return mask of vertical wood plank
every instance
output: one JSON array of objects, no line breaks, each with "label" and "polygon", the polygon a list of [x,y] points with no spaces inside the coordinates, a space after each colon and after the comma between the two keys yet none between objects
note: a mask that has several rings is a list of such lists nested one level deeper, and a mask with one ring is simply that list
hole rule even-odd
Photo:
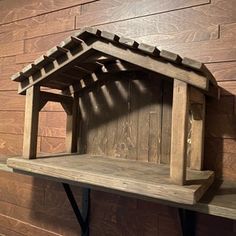
[{"label": "vertical wood plank", "polygon": [[[191,142],[190,161],[190,168],[193,169],[198,170],[202,170],[203,163],[204,143],[204,137],[205,117],[205,96],[199,91],[197,90],[193,92],[198,96],[193,96],[192,93],[190,99],[192,103],[190,107],[192,115],[191,136]],[[192,89],[191,89],[191,93],[194,90]]]},{"label": "vertical wood plank", "polygon": [[161,154],[159,162],[161,164],[169,164],[170,162],[171,141],[171,126],[172,112],[172,108],[173,92],[172,94],[173,88],[173,84],[171,81],[163,80],[162,83],[162,93],[163,91],[162,100],[162,121],[161,140]]},{"label": "vertical wood plank", "polygon": [[186,179],[187,152],[187,141],[188,117],[189,113],[188,104],[189,103],[188,98],[188,85],[184,82],[178,80],[174,80],[173,95],[172,115],[171,148],[170,171],[170,176],[173,182],[180,185],[183,185]]},{"label": "vertical wood plank", "polygon": [[36,158],[37,150],[37,140],[38,128],[39,112],[40,92],[40,87],[38,86],[33,86],[26,90],[25,112],[24,134],[23,143],[23,157],[28,159],[32,159]]},{"label": "vertical wood plank", "polygon": [[72,109],[70,113],[66,108],[65,110],[67,114],[66,129],[66,152],[71,153],[73,153],[77,152],[77,145],[78,127],[78,123],[80,122],[79,117],[79,100],[77,92],[76,94],[75,92],[73,100]]}]

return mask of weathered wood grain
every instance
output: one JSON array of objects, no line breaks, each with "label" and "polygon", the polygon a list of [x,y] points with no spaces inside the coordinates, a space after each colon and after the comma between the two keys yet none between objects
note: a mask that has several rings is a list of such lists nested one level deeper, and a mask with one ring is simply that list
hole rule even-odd
[{"label": "weathered wood grain", "polygon": [[[0,111],[24,111],[25,103],[25,97],[23,96],[19,96],[16,91],[0,91],[0,100],[2,101],[0,104]],[[56,103],[48,102],[42,111],[63,111],[63,110],[60,104]]]},{"label": "weathered wood grain", "polygon": [[181,203],[193,204],[197,202],[212,182],[214,177],[211,171],[200,172],[194,171],[188,171],[187,179],[190,181],[199,180],[198,184],[185,186],[175,185],[172,182],[169,178],[169,167],[154,164],[137,162],[96,156],[83,155],[79,156],[74,155],[72,156],[66,156],[50,158],[46,158],[31,160],[12,158],[8,160],[7,164],[11,167],[20,170],[28,172],[31,174],[40,174],[46,176],[50,179],[58,178],[62,181],[71,182],[81,184],[94,185],[102,189],[104,188],[131,194],[146,198],[156,198]]},{"label": "weathered wood grain", "polygon": [[[15,19],[18,21],[0,26],[0,41],[3,46],[10,45],[9,41],[16,40],[20,37],[25,37],[24,32],[28,29],[36,26],[36,22],[43,27],[29,33],[28,38],[25,42],[25,52],[11,48],[5,49],[6,55],[14,55],[15,51],[21,51],[15,56],[0,57],[0,106],[0,110],[4,110],[4,115],[0,112],[1,122],[0,127],[4,128],[4,133],[9,126],[9,132],[14,132],[20,128],[13,124],[13,117],[15,112],[15,120],[21,117],[15,111],[24,111],[24,96],[18,96],[16,92],[3,91],[7,89],[15,89],[15,84],[8,80],[8,72],[1,73],[1,65],[7,65],[10,72],[12,63],[31,63],[48,49],[64,38],[63,33],[67,37],[67,32],[56,33],[64,28],[56,25],[56,28],[49,31],[43,28],[48,22],[53,25],[53,21],[62,22],[64,18],[77,16],[77,21],[83,17],[82,24],[86,24],[84,18],[89,15],[93,19],[86,19],[93,25],[106,23],[106,25],[101,25],[101,29],[122,34],[128,37],[135,38],[143,42],[160,45],[166,50],[172,43],[174,52],[178,52],[184,55],[207,62],[215,62],[207,65],[218,81],[228,81],[221,85],[225,90],[220,101],[208,101],[207,113],[208,121],[206,126],[212,135],[220,138],[209,138],[209,132],[207,135],[204,167],[216,171],[216,177],[235,180],[234,170],[235,156],[235,121],[234,117],[236,100],[234,96],[235,64],[235,45],[229,41],[235,41],[235,0],[212,0],[210,4],[191,8],[187,6],[195,1],[183,1],[175,0],[174,3],[179,2],[182,7],[186,4],[187,9],[175,10],[171,5],[171,1],[162,1],[151,9],[156,1],[146,6],[147,1],[141,1],[143,9],[124,8],[131,5],[133,1],[126,2],[118,0],[112,1],[102,0],[81,6],[84,15],[80,16],[80,6],[71,7],[67,9],[67,2],[49,1],[33,11],[29,8],[27,9],[20,1],[12,3],[14,8],[6,18],[2,16],[3,20],[11,21]],[[92,205],[93,214],[91,215],[91,234],[98,235],[145,234],[142,230],[148,225],[147,235],[175,235],[178,227],[178,222],[173,220],[175,216],[166,214],[166,217],[161,217],[161,205],[147,205],[127,215],[130,219],[126,217],[127,211],[122,210],[114,205],[127,206],[131,198],[125,198],[121,201],[114,200],[114,204],[107,207],[103,214],[99,207],[103,199],[106,205],[107,196],[104,192],[102,197],[98,197],[96,205]],[[59,234],[70,235],[76,235],[76,229],[69,230],[69,226],[74,227],[69,222],[65,220],[68,227],[61,229],[65,225],[56,217],[48,216],[49,211],[39,212],[35,208],[36,204],[29,202],[28,209],[0,201],[0,213],[28,223],[24,227],[24,231],[20,231],[18,221],[10,221],[1,223],[0,233],[8,235],[23,235],[28,234],[41,235],[41,229],[36,232],[31,230],[28,225],[49,230]],[[224,218],[205,217],[197,214],[197,234],[206,235],[220,234],[225,235],[231,235],[233,231],[233,221],[230,225]],[[22,135],[0,134],[0,155],[20,155],[22,150]],[[42,123],[47,122],[46,128],[40,131],[46,136],[62,134],[64,118],[53,113],[49,113],[47,118],[42,116]],[[1,173],[1,177],[5,176],[6,182],[2,181],[2,191],[6,190],[7,179],[15,182],[25,188],[24,183],[34,186],[40,186],[44,188],[37,179],[26,176]],[[41,149],[46,152],[63,151],[63,139],[44,137]],[[63,198],[59,198],[50,208],[53,198],[47,195],[49,209],[58,215],[65,216],[72,218],[61,204],[65,206]],[[206,205],[204,204],[199,207],[199,211],[216,215],[222,214],[222,206]],[[115,127],[112,122],[107,124],[106,133],[110,138],[107,142],[109,149],[113,144]],[[137,116],[131,113],[129,119],[133,137],[137,126]],[[216,198],[224,198],[231,195],[229,189],[236,188],[231,186],[227,186]],[[45,109],[46,111],[55,109],[62,111],[60,106],[49,103]],[[9,198],[18,204],[20,195],[14,200],[15,194],[11,187]],[[155,10],[168,11],[148,16],[143,15]],[[45,181],[49,189],[60,188],[60,186],[55,187],[52,183]],[[158,215],[157,222],[150,219],[156,211]],[[40,1],[26,1],[32,6],[36,6]],[[59,7],[53,12],[48,8],[55,4]],[[224,208],[227,214],[232,214],[232,203],[229,210]],[[22,20],[16,17],[25,17],[26,11],[29,19]],[[127,19],[138,14],[144,16],[133,19]],[[130,154],[136,157],[135,145]],[[144,227],[140,230],[139,223],[143,222]],[[95,193],[92,203],[96,200],[97,193]],[[8,114],[10,122],[5,123]],[[170,212],[165,207],[162,212]],[[120,22],[112,22],[116,18]],[[153,112],[150,117],[151,122],[153,116]],[[36,37],[31,39],[30,34]],[[32,191],[27,190],[30,196]],[[13,112],[7,114],[9,109]],[[135,7],[139,2],[134,2]],[[136,142],[134,137],[131,142]],[[50,34],[43,36],[46,32]],[[123,227],[119,224],[121,220]],[[4,1],[9,5],[9,1]]]},{"label": "weathered wood grain", "polygon": [[[65,215],[64,216],[62,208],[59,215],[59,211],[57,215],[49,215],[47,214],[47,210],[46,208],[44,212],[45,205],[40,206],[37,208],[34,201],[31,201],[32,207],[34,209],[34,213],[32,215],[32,210],[29,208],[27,208],[16,205],[6,202],[0,202],[0,213],[15,218],[16,220],[20,220],[39,228],[42,228],[43,230],[47,230],[57,234],[62,235],[66,233],[67,232],[71,235],[76,236],[74,235],[78,235],[79,227],[76,221],[73,216],[73,213]],[[65,217],[64,219],[60,218],[60,216]],[[72,218],[72,220],[70,220],[66,217]],[[64,197],[64,201],[66,201],[65,195]],[[1,234],[2,232],[2,226],[0,232]],[[56,192],[53,192],[55,195],[56,197]],[[33,193],[32,196],[34,195]]]},{"label": "weathered wood grain", "polygon": [[45,54],[45,51],[41,52],[33,53],[28,53],[20,54],[15,56],[15,61],[17,64],[28,63],[26,64],[34,62],[34,60],[35,60],[41,56],[41,55]]},{"label": "weathered wood grain", "polygon": [[236,61],[231,61],[233,62],[225,62],[213,63],[207,64],[208,69],[209,69],[214,76],[217,81],[231,81],[236,80]]},{"label": "weathered wood grain", "polygon": [[5,57],[15,55],[22,54],[24,50],[24,42],[22,41],[17,41],[15,42],[10,42],[12,43],[7,42],[3,43],[0,44],[0,57]]},{"label": "weathered wood grain", "polygon": [[182,43],[197,42],[209,40],[214,40],[219,38],[219,29],[218,25],[213,25],[215,26],[211,26],[201,29],[189,29],[170,33],[166,32],[161,32],[155,31],[155,33],[153,34],[149,34],[137,37],[137,40],[141,42],[149,42],[153,44],[164,45],[175,44]]},{"label": "weathered wood grain", "polygon": [[[10,181],[5,178],[0,177],[0,181],[1,185],[1,190],[0,201],[2,202],[6,201],[6,202],[26,208],[30,208],[33,201],[35,208],[42,208],[40,207],[44,205],[44,200],[43,198],[44,194],[44,190],[41,188],[34,187],[31,185],[27,185],[23,183],[20,187],[17,181]],[[34,197],[34,199],[31,198]]]},{"label": "weathered wood grain", "polygon": [[0,226],[9,229],[11,229],[17,233],[20,233],[24,235],[27,233],[32,235],[36,235],[49,236],[59,236],[59,234],[54,233],[50,231],[46,230],[43,229],[30,224],[6,215],[0,214]]},{"label": "weathered wood grain", "polygon": [[186,181],[187,156],[187,130],[189,111],[189,89],[187,84],[181,81],[175,80],[173,87],[173,96],[172,113],[171,136],[171,145],[170,168],[170,177],[173,182],[180,185],[184,185]]},{"label": "weathered wood grain", "polygon": [[65,32],[54,34],[43,36],[36,37],[31,39],[27,39],[25,40],[25,44],[24,53],[29,53],[40,52],[45,51],[51,48],[56,45],[57,45],[62,41],[69,36],[70,36],[76,31],[67,31],[69,32]]},{"label": "weathered wood grain", "polygon": [[23,157],[29,159],[31,159],[36,158],[37,150],[37,142],[38,130],[39,112],[40,92],[40,87],[36,86],[32,86],[32,87],[28,89],[26,93],[25,106],[25,111],[23,141]]},{"label": "weathered wood grain", "polygon": [[61,153],[65,152],[66,148],[65,143],[65,138],[58,138],[46,137],[42,137],[41,139],[40,152],[45,153]]},{"label": "weathered wood grain", "polygon": [[224,24],[220,25],[220,38],[224,39],[233,40],[231,39],[236,39],[235,33],[236,31],[236,23],[234,22],[235,23]]},{"label": "weathered wood grain", "polygon": [[[193,90],[193,88],[190,89],[192,89],[190,93],[190,103],[192,98],[192,104],[190,104],[191,119],[191,142],[190,147],[191,145],[190,156],[190,168],[193,169],[198,170],[202,170],[203,166],[204,154],[204,146],[205,126],[205,111],[206,113],[205,96],[197,90],[193,91],[200,97],[196,100],[194,100],[192,96],[191,98],[191,93]],[[196,114],[193,113],[198,113]]]},{"label": "weathered wood grain", "polygon": [[4,134],[0,134],[0,147],[1,155],[9,156],[13,156],[20,155],[22,154],[23,141],[22,143],[23,137],[22,135]]},{"label": "weathered wood grain", "polygon": [[162,120],[166,122],[162,122],[161,139],[161,156],[159,162],[161,164],[169,164],[170,162],[171,141],[171,129],[172,111],[172,107],[173,93],[168,92],[173,90],[173,83],[170,81],[165,81],[165,79],[162,83],[162,92],[163,90],[162,101],[163,105],[162,110]]},{"label": "weathered wood grain", "polygon": [[[77,27],[82,27],[86,26],[102,24],[131,18],[138,17],[151,14],[155,14],[183,8],[192,7],[204,4],[208,4],[210,2],[207,0],[201,0],[181,1],[183,0],[167,1],[163,2],[163,1],[144,0],[137,2],[133,0],[128,2],[120,1],[116,1],[118,2],[113,1],[109,3],[106,1],[101,1],[97,3],[85,6],[85,10],[82,6],[82,12],[81,16],[78,16],[77,21]],[[136,9],[134,10],[130,9]],[[96,14],[93,13],[96,12]]]},{"label": "weathered wood grain", "polygon": [[[235,22],[235,17],[234,10],[235,4],[234,0],[230,0],[226,2],[223,0],[217,0],[208,5],[189,8],[178,11],[174,11],[170,13],[166,12],[161,14],[153,15],[131,19],[124,21],[120,21],[103,25],[99,25],[99,28],[112,32],[118,32],[123,35],[128,37],[135,38],[140,36],[149,35],[156,33],[168,34],[176,32],[180,32],[185,30],[196,29],[198,30],[215,25],[226,23],[230,23]],[[83,27],[80,24],[79,18],[78,16],[77,28]],[[89,25],[95,25],[99,24],[94,21],[94,22]],[[82,17],[83,15],[79,16]]]},{"label": "weathered wood grain", "polygon": [[13,4],[13,3],[6,1],[2,1],[0,4],[2,18],[0,22],[0,24],[5,24],[10,22],[17,21],[27,18],[33,17],[47,13],[60,10],[66,8],[75,6],[90,2],[92,2],[95,0],[81,0],[77,1],[73,0],[70,0],[66,2],[59,0],[61,1],[48,1],[44,0],[30,1],[22,0],[18,2]]}]

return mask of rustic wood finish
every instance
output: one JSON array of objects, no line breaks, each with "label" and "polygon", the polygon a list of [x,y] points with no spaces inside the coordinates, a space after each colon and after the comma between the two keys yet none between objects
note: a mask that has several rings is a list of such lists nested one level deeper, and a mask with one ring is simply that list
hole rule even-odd
[{"label": "rustic wood finish", "polygon": [[187,155],[187,129],[189,112],[189,89],[186,83],[181,81],[175,80],[173,88],[173,94],[172,117],[171,140],[171,147],[170,170],[170,176],[173,181],[178,184],[182,185],[185,183],[186,179]]},{"label": "rustic wood finish", "polygon": [[[8,156],[22,156],[25,97],[17,95],[17,84],[10,81],[9,77],[45,53],[49,49],[85,26],[95,26],[102,30],[113,32],[146,44],[157,45],[159,50],[163,49],[177,53],[184,58],[193,58],[204,63],[214,76],[221,88],[221,100],[206,99],[206,122],[203,169],[214,170],[217,178],[227,181],[220,189],[218,194],[211,193],[209,197],[198,210],[204,214],[196,213],[196,235],[206,236],[211,235],[234,235],[236,226],[235,220],[234,199],[236,174],[235,169],[236,151],[235,93],[236,56],[235,43],[236,27],[235,0],[146,0],[142,1],[102,0],[80,5],[81,1],[28,0],[14,1],[0,0],[1,19],[0,34],[0,156],[2,161]],[[128,95],[126,109],[131,111],[118,119],[112,119],[103,126],[100,122],[90,129],[84,121],[80,129],[90,130],[89,137],[82,136],[79,141],[91,151],[94,142],[99,143],[99,150],[105,150],[106,155],[114,155],[114,149],[127,154],[126,159],[134,159],[139,153],[144,153],[143,160],[148,161],[149,156],[153,162],[169,163],[170,154],[171,120],[171,111],[172,95],[168,92],[172,87],[172,83],[167,83],[165,93],[158,98],[159,90],[147,88],[146,83],[144,87],[134,81],[130,85],[123,82],[116,83],[123,96],[128,87],[133,94]],[[60,185],[56,183],[18,174],[1,171],[0,178],[0,233],[4,235],[63,235],[78,236],[79,228]],[[176,209],[165,205],[98,191],[91,191],[91,235],[124,235],[177,235],[181,235]],[[65,152],[66,116],[60,103],[48,102],[40,113],[38,139],[38,152],[54,153]],[[105,114],[114,114],[116,110],[110,109],[114,101],[117,105],[117,100],[124,104],[121,96],[116,100],[112,99],[116,93],[116,87],[111,84],[102,89],[109,98],[109,106],[104,105],[101,110]],[[163,100],[163,108],[159,109],[157,104],[140,108],[140,112],[135,108],[143,103],[142,92],[152,94],[150,101]],[[159,126],[156,121],[159,111],[163,120],[169,120],[161,131],[161,140],[158,132],[153,132]],[[74,187],[73,190],[80,203],[80,188]],[[138,129],[147,134],[149,138],[138,136]],[[149,125],[142,126],[138,121],[149,120]],[[96,89],[95,100],[101,95],[100,90]],[[136,145],[143,143],[142,148],[136,151]],[[209,214],[232,218],[234,220],[213,216]],[[151,153],[145,152],[147,146],[151,147]],[[118,142],[124,136],[128,142]],[[158,147],[161,153],[160,159],[157,158]],[[100,58],[101,63],[108,60]],[[161,141],[162,147],[156,146]],[[124,81],[129,77],[124,75]],[[107,145],[107,149],[100,149]],[[149,87],[154,87],[152,82]],[[98,128],[103,132],[97,132]],[[87,138],[87,143],[83,141]],[[204,201],[200,201],[197,206]]]},{"label": "rustic wood finish", "polygon": [[[133,161],[122,160],[106,157],[82,155],[83,156],[68,156],[38,159],[35,161],[30,161],[28,162],[21,159],[12,158],[8,159],[8,165],[14,169],[24,171],[29,174],[33,174],[43,176],[50,179],[77,184],[98,187],[110,191],[117,190],[129,195],[138,195],[142,198],[154,198],[181,203],[192,204],[196,203],[200,198],[204,192],[203,188],[208,188],[213,181],[213,172],[209,171],[203,172],[189,171],[187,181],[192,182],[196,181],[196,184],[187,186],[175,186],[169,178],[169,168],[166,166],[161,166],[145,163],[140,163]],[[199,178],[202,182],[197,182]],[[167,191],[169,195],[165,195]]]},{"label": "rustic wood finish", "polygon": [[26,95],[25,116],[24,134],[23,149],[23,157],[29,159],[36,158],[37,148],[37,142],[38,126],[39,112],[40,94],[40,90],[39,86],[33,86],[28,90],[27,91]]}]

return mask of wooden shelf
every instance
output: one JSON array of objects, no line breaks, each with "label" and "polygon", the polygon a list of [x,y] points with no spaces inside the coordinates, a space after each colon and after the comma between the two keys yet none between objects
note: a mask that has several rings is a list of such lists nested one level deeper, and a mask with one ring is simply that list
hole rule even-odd
[{"label": "wooden shelf", "polygon": [[193,204],[201,198],[204,193],[213,181],[214,175],[212,171],[187,171],[187,182],[184,186],[173,184],[169,177],[170,168],[166,165],[160,165],[120,159],[99,156],[83,155],[65,155],[61,156],[46,158],[42,158],[30,160],[18,158],[9,158],[7,162],[8,166],[19,172],[27,174],[40,176],[49,179],[69,183],[76,185],[83,185],[100,189],[107,191],[117,191],[129,196],[136,196],[145,199],[158,199],[185,204]]},{"label": "wooden shelf", "polygon": [[232,181],[223,181],[221,182],[215,182],[213,185],[196,205],[190,207],[184,207],[196,211],[212,215],[219,216],[231,219],[236,220],[236,183]]}]

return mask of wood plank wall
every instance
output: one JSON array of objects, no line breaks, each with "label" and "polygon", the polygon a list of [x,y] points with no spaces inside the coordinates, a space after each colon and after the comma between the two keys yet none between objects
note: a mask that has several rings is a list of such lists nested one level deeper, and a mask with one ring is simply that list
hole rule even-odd
[{"label": "wood plank wall", "polygon": [[[236,181],[236,173],[236,68],[236,0],[98,0],[70,0],[66,1],[60,0],[0,0],[0,7],[0,157],[16,155],[21,154],[24,111],[24,97],[17,95],[17,84],[10,81],[9,76],[17,71],[76,30],[84,26],[96,26],[103,29],[128,36],[147,43],[155,44],[162,48],[203,61],[214,74],[222,91],[222,98],[218,101],[208,99],[207,103],[206,132],[205,167],[216,170],[217,177]],[[42,180],[0,171],[0,233],[4,235],[80,235],[78,226],[60,185]],[[93,191],[92,196],[91,221],[91,235],[150,235],[180,235],[179,224],[176,209],[135,199]],[[65,125],[65,116],[60,106],[48,104],[40,116],[40,122],[38,150],[42,152],[57,152],[64,150]],[[197,219],[197,235],[236,235],[236,225],[234,221],[198,214]],[[77,198],[80,199],[80,189],[74,188]],[[162,114],[168,119],[168,111]]]}]

